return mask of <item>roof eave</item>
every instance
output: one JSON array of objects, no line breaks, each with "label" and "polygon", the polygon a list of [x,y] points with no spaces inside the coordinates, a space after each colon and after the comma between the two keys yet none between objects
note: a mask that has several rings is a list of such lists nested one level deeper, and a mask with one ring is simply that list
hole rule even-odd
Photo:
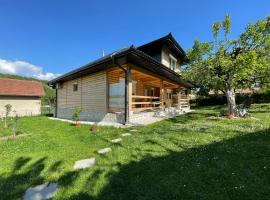
[{"label": "roof eave", "polygon": [[[155,59],[141,51],[137,49],[135,49],[134,53],[141,57],[144,57],[142,58],[146,59],[156,65],[157,65],[163,70],[174,76],[173,78],[178,79],[177,82],[182,85],[188,88],[192,88],[193,86],[192,84],[186,81],[181,78],[181,75],[170,69],[161,63],[155,60]],[[175,82],[177,81],[175,80],[170,80]],[[169,77],[168,79],[170,79]]]}]

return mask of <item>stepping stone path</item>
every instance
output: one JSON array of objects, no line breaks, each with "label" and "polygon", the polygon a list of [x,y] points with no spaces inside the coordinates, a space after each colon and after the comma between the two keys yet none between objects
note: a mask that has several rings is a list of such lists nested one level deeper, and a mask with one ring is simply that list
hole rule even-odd
[{"label": "stepping stone path", "polygon": [[73,167],[73,168],[77,170],[78,169],[82,169],[89,168],[94,166],[96,162],[95,158],[89,158],[91,159],[87,159],[76,161]]},{"label": "stepping stone path", "polygon": [[109,146],[108,148],[105,148],[98,150],[99,155],[100,154],[104,154],[112,151],[112,150]]},{"label": "stepping stone path", "polygon": [[112,143],[116,144],[121,142],[123,140],[120,138],[115,139],[111,140]]},{"label": "stepping stone path", "polygon": [[122,135],[123,137],[130,136],[132,135],[129,133],[123,133]]},{"label": "stepping stone path", "polygon": [[137,132],[137,130],[135,129],[133,129],[129,131],[133,132]]},{"label": "stepping stone path", "polygon": [[57,183],[53,183],[47,184],[49,183],[44,183],[44,184],[33,187],[31,187],[27,189],[23,198],[23,200],[40,200],[49,199],[53,197],[56,193],[58,186],[58,184]]}]

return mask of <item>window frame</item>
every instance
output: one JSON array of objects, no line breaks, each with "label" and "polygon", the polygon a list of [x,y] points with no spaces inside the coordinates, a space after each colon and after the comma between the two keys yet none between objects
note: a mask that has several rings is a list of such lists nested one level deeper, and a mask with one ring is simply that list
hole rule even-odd
[{"label": "window frame", "polygon": [[[176,70],[177,63],[177,59],[173,56],[170,54],[169,55],[169,68],[174,71]],[[172,64],[171,60],[172,61],[174,62],[174,66],[170,65]]]},{"label": "window frame", "polygon": [[73,84],[73,92],[77,92],[79,87],[78,88],[78,83],[74,83],[76,84]]}]

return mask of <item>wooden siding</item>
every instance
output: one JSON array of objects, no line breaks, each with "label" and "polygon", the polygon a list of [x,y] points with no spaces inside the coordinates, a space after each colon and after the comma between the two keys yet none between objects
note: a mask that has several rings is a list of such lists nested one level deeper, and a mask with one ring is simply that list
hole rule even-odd
[{"label": "wooden siding", "polygon": [[176,56],[172,54],[166,46],[164,46],[161,51],[162,51],[161,54],[161,63],[169,68],[170,65],[169,60],[169,56],[170,54],[175,57],[177,61],[176,64],[176,68],[175,72],[180,73],[180,63]]},{"label": "wooden siding", "polygon": [[145,95],[144,92],[144,86],[142,81],[138,80],[136,84],[136,95],[143,95],[141,96]]},{"label": "wooden siding", "polygon": [[[69,81],[63,83],[61,87],[58,91],[57,101],[58,109],[73,109],[76,107],[81,107],[84,112],[105,112],[106,108],[106,72],[101,72],[93,74],[87,76],[76,79]],[[78,90],[73,92],[73,85],[78,83]]]},{"label": "wooden siding", "polygon": [[116,69],[108,71],[108,80],[109,84],[116,83],[118,83],[120,80],[120,78],[124,78],[125,77],[124,73],[122,69],[116,68]]}]

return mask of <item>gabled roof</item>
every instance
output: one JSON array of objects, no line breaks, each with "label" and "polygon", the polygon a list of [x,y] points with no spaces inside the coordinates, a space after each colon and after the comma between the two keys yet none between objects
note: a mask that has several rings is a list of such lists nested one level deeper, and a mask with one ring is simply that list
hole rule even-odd
[{"label": "gabled roof", "polygon": [[[53,86],[57,83],[59,83],[77,78],[96,72],[108,69],[115,66],[112,60],[112,58],[122,65],[130,63],[134,63],[145,69],[157,74],[167,79],[172,81],[183,85],[190,88],[194,86],[190,83],[182,79],[180,75],[175,72],[154,59],[154,58],[150,56],[142,50],[145,47],[141,46],[137,48],[132,45],[130,48],[125,48],[121,49],[103,57],[85,65],[79,68],[65,74],[55,79],[51,80],[48,84]],[[157,44],[159,40],[161,41],[165,40],[167,42],[171,41],[172,45],[178,45],[178,43],[172,41],[174,40],[171,34],[145,45]],[[176,48],[180,51],[178,52],[183,51],[181,54],[183,58],[187,56],[185,54],[180,46]]]},{"label": "gabled roof", "polygon": [[43,87],[41,83],[36,81],[22,80],[10,79],[4,78],[0,78],[0,96],[18,96],[39,97],[44,96],[44,92]]},{"label": "gabled roof", "polygon": [[184,50],[182,48],[172,35],[170,32],[169,34],[156,40],[150,42],[138,47],[138,49],[148,54],[157,53],[156,51],[159,51],[165,44],[177,57],[181,58],[181,62],[184,63],[188,63],[189,61]]}]

